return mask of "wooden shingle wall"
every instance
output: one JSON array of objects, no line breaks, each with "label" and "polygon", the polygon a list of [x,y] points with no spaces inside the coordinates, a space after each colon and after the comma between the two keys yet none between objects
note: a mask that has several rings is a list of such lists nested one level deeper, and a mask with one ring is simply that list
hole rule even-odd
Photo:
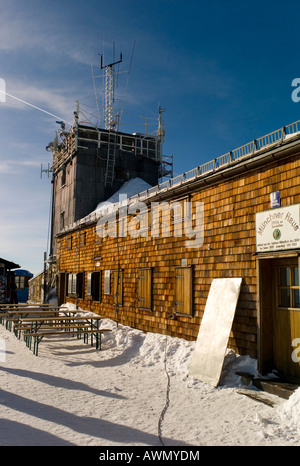
[{"label": "wooden shingle wall", "polygon": [[[255,247],[255,213],[270,209],[270,193],[279,190],[282,206],[300,203],[300,160],[299,155],[280,161],[233,178],[205,188],[190,192],[188,198],[192,203],[194,217],[196,204],[202,202],[204,206],[204,241],[202,246],[194,248],[186,248],[186,237],[174,237],[173,223],[171,227],[170,237],[152,237],[150,232],[147,237],[98,238],[95,231],[96,225],[87,227],[83,230],[70,232],[58,238],[59,250],[59,271],[64,272],[85,272],[85,287],[84,298],[77,302],[82,309],[93,311],[115,320],[118,314],[120,323],[147,331],[164,333],[194,341],[197,337],[211,283],[214,278],[233,277],[243,277],[241,292],[228,346],[240,354],[248,354],[252,357],[257,357],[256,266]],[[175,273],[178,266],[192,267],[192,315],[177,314],[174,319],[175,307]],[[138,301],[138,277],[140,268],[152,268],[152,295],[151,300],[152,310],[140,309]],[[100,303],[96,303],[87,298],[86,291],[87,272],[102,270],[102,299]],[[122,304],[117,309],[113,302],[113,272],[118,268],[122,270]],[[111,295],[104,294],[103,281],[105,270],[111,270]],[[80,241],[80,235],[84,230],[86,234],[84,246]],[[75,298],[68,297],[67,301],[76,302]],[[72,249],[68,247],[72,235]]]}]

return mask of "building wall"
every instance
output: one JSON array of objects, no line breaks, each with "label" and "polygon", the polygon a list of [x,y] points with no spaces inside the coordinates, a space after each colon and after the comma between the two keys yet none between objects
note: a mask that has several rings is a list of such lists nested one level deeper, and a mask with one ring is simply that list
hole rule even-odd
[{"label": "building wall", "polygon": [[28,302],[35,303],[43,303],[44,299],[44,274],[42,271],[41,273],[34,277],[29,280],[28,285],[29,289],[28,298]]},{"label": "building wall", "polygon": [[[67,296],[66,301],[77,303],[82,309],[90,310],[113,319],[117,317],[116,310],[120,323],[147,331],[164,333],[194,341],[197,337],[211,283],[214,278],[235,277],[243,277],[241,291],[229,341],[229,347],[239,353],[257,357],[257,297],[255,213],[270,209],[270,193],[279,190],[281,197],[281,206],[296,204],[300,202],[300,157],[298,152],[292,156],[249,171],[243,170],[242,174],[222,180],[211,186],[190,190],[187,199],[193,203],[193,216],[198,202],[204,203],[204,241],[202,246],[197,248],[186,248],[185,237],[174,237],[171,230],[170,237],[146,237],[106,238],[100,241],[95,232],[95,224],[82,230],[68,233],[58,238],[59,272],[75,273],[84,271],[84,294],[82,299]],[[176,311],[175,292],[176,266],[192,266],[192,315],[182,315]],[[152,267],[152,297],[151,310],[139,310],[138,297],[138,280],[139,268]],[[113,304],[112,290],[109,295],[104,294],[104,270],[114,271],[118,266],[123,270],[122,303],[118,308]],[[102,295],[101,302],[97,303],[89,299],[86,294],[87,274],[97,270],[102,272]],[[174,193],[172,200],[175,201],[187,195]],[[72,247],[70,250],[70,237],[72,237]],[[85,235],[85,245],[82,239]]]},{"label": "building wall", "polygon": [[135,153],[121,151],[116,147],[114,174],[114,180],[111,186],[105,187],[105,177],[107,150],[87,148],[88,150],[81,149],[76,152],[76,154],[65,163],[64,167],[55,172],[53,179],[54,198],[52,247],[54,256],[56,253],[56,247],[55,236],[60,232],[63,227],[70,225],[92,212],[100,202],[106,200],[118,190],[124,182],[136,177],[140,178],[154,186],[158,183],[159,173],[159,164],[156,160],[149,158],[135,155]]}]

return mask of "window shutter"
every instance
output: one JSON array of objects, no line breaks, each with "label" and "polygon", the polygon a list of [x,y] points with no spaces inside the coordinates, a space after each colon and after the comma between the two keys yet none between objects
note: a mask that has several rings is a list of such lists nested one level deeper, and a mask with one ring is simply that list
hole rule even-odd
[{"label": "window shutter", "polygon": [[70,272],[68,275],[68,295],[71,295],[72,293],[72,275]]},{"label": "window shutter", "polygon": [[138,273],[138,302],[139,308],[150,309],[151,309],[152,305],[152,269],[148,268],[149,269],[140,269]]},{"label": "window shutter", "polygon": [[192,267],[178,267],[175,271],[175,311],[179,313],[192,315]]},{"label": "window shutter", "polygon": [[71,293],[75,295],[77,291],[77,276],[76,274],[72,274],[72,291]]},{"label": "window shutter", "polygon": [[87,274],[87,295],[88,297],[92,296],[92,274],[93,273],[89,272]]}]

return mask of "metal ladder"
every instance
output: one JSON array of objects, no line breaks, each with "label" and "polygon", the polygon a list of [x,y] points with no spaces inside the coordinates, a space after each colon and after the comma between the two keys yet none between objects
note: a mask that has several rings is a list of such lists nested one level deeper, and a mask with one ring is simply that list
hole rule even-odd
[{"label": "metal ladder", "polygon": [[105,186],[111,186],[113,182],[114,176],[115,161],[116,143],[116,133],[114,132],[109,131],[108,144],[107,158],[106,163],[105,182]]}]

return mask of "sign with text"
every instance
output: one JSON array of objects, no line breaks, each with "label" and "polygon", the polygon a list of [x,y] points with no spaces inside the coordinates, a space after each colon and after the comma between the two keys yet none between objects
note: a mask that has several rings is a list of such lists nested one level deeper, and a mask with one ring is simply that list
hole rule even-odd
[{"label": "sign with text", "polygon": [[256,252],[262,252],[293,249],[296,248],[300,248],[300,204],[297,204],[289,206],[256,213]]},{"label": "sign with text", "polygon": [[280,207],[280,192],[278,191],[274,192],[273,191],[270,195],[270,198],[271,208],[276,208]]}]

